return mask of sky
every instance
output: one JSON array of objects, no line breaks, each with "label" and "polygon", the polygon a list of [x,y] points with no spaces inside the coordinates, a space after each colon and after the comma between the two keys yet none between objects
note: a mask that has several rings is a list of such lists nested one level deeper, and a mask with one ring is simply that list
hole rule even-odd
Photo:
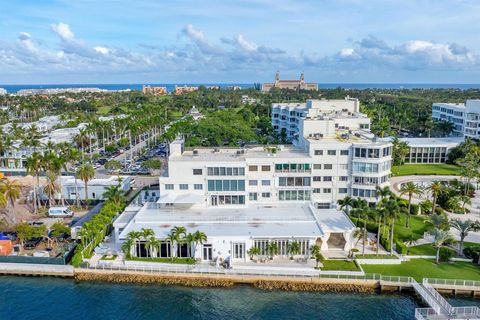
[{"label": "sky", "polygon": [[0,84],[171,83],[247,83],[272,81],[277,70],[284,79],[296,79],[303,71],[308,82],[331,83],[480,83],[480,1],[476,0],[263,0],[173,0],[1,0],[0,21]]}]

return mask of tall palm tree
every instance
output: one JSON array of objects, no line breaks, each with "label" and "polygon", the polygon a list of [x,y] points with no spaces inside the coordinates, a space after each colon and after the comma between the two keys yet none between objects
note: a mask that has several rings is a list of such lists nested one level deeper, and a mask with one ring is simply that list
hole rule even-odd
[{"label": "tall palm tree", "polygon": [[354,198],[350,197],[351,196],[347,196],[342,199],[338,200],[338,204],[340,205],[340,210],[344,210],[347,215],[349,215],[349,212],[352,207],[353,207],[354,203]]},{"label": "tall palm tree", "polygon": [[16,200],[21,197],[21,188],[19,184],[18,184],[16,180],[0,179],[0,192],[7,201],[7,208],[9,208],[9,217],[12,223],[15,223],[16,221],[14,210]]},{"label": "tall palm tree", "polygon": [[40,153],[34,152],[31,156],[27,157],[26,162],[26,167],[27,173],[34,177],[33,190],[33,197],[34,213],[36,214],[38,211],[38,209],[41,205],[38,192],[39,184],[40,186],[39,179],[39,174],[42,168],[42,157]]},{"label": "tall palm tree", "polygon": [[46,182],[43,188],[44,193],[48,196],[49,206],[53,205],[55,199],[55,195],[59,192],[60,188],[57,183],[56,180],[57,177],[51,172],[47,172],[46,178]]},{"label": "tall palm tree", "polygon": [[439,261],[440,255],[439,256],[440,250],[440,249],[450,243],[454,240],[453,238],[448,231],[441,230],[436,228],[433,232],[434,239],[433,246],[437,249],[436,254],[436,262],[438,265]]},{"label": "tall palm tree", "polygon": [[377,241],[376,250],[376,254],[377,256],[379,254],[379,250],[381,234],[381,230],[382,222],[384,221],[386,213],[385,209],[381,206],[375,210],[372,210],[371,213],[377,223],[377,237],[376,241]]},{"label": "tall palm tree", "polygon": [[378,186],[376,188],[376,196],[381,198],[379,199],[382,200],[386,198],[391,196],[393,194],[388,186],[382,188]]},{"label": "tall palm tree", "polygon": [[129,259],[131,256],[131,251],[132,247],[134,244],[134,240],[130,238],[127,238],[122,245],[122,250],[125,254],[127,259]]},{"label": "tall palm tree", "polygon": [[92,179],[93,179],[95,175],[95,171],[93,167],[90,163],[83,163],[83,164],[79,166],[76,172],[76,175],[84,182],[85,192],[85,205],[87,208],[88,202],[88,182]]},{"label": "tall palm tree", "polygon": [[297,256],[300,252],[300,243],[297,241],[295,240],[290,242],[288,247],[288,251],[291,256],[292,261],[293,260],[296,254]]},{"label": "tall palm tree", "polygon": [[435,180],[431,182],[431,184],[425,189],[431,192],[432,198],[432,214],[435,213],[436,206],[437,202],[438,196],[443,192],[444,188],[443,184],[439,181],[437,180]]},{"label": "tall palm tree", "polygon": [[169,242],[170,246],[170,255],[172,261],[176,255],[177,254],[174,254],[175,245],[179,240],[180,239],[179,235],[172,231],[167,235],[166,240]]},{"label": "tall palm tree", "polygon": [[104,199],[117,205],[121,204],[121,203],[125,202],[126,199],[123,190],[121,190],[119,185],[116,185],[105,188],[105,192],[102,195]]},{"label": "tall palm tree", "polygon": [[385,205],[385,216],[390,225],[390,234],[389,238],[390,242],[390,255],[393,255],[393,245],[394,233],[395,221],[398,217],[400,212],[400,208],[398,204],[394,199],[387,201]]},{"label": "tall palm tree", "polygon": [[187,245],[187,256],[190,257],[191,257],[191,248],[192,244],[195,240],[195,238],[194,234],[190,233],[187,233],[185,237],[185,241]]},{"label": "tall palm tree", "polygon": [[150,236],[150,237],[146,239],[145,246],[146,249],[152,259],[155,257],[153,256],[158,256],[159,249],[161,244],[161,241],[154,236]]},{"label": "tall palm tree", "polygon": [[416,184],[410,181],[408,183],[402,184],[400,190],[400,194],[403,195],[407,194],[408,196],[408,210],[406,219],[406,223],[405,227],[408,228],[410,227],[410,222],[411,206],[411,202],[413,195],[421,195],[422,193],[422,189]]},{"label": "tall palm tree", "polygon": [[469,232],[474,230],[475,226],[473,221],[469,219],[462,221],[458,219],[454,219],[450,221],[450,226],[455,229],[459,231],[460,241],[460,246],[459,250],[461,255],[463,255],[463,251],[464,239],[468,236]]},{"label": "tall palm tree", "polygon": [[198,244],[202,244],[206,242],[207,240],[207,236],[204,232],[197,230],[194,234],[194,243],[195,243],[193,256],[195,256]]}]

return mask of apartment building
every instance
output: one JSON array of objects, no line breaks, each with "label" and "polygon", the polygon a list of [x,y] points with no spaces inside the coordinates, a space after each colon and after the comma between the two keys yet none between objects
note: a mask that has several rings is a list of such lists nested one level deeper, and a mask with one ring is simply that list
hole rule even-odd
[{"label": "apartment building", "polygon": [[159,96],[167,95],[168,94],[167,89],[166,87],[158,86],[153,86],[155,87],[149,86],[143,86],[142,88],[142,92],[145,94],[147,94]]},{"label": "apartment building", "polygon": [[[304,116],[298,116],[298,136],[294,145],[284,146],[254,146],[243,148],[185,148],[183,140],[179,139],[171,143],[168,168],[159,179],[160,199],[155,203],[146,204],[136,213],[126,211],[114,224],[116,241],[123,242],[127,237],[129,232],[151,227],[164,246],[156,255],[164,257],[172,255],[166,240],[169,230],[175,226],[184,226],[188,232],[204,231],[209,240],[193,253],[193,257],[205,261],[220,259],[229,261],[230,265],[239,262],[246,262],[247,251],[252,247],[257,247],[264,256],[269,243],[274,242],[279,246],[279,255],[287,256],[289,243],[299,241],[301,248],[301,256],[309,258],[309,247],[316,244],[324,251],[334,250],[347,251],[354,245],[353,232],[354,226],[346,215],[337,209],[337,201],[348,195],[362,198],[370,202],[376,202],[376,187],[389,186],[388,178],[390,173],[392,145],[389,141],[377,141],[367,127],[360,128],[360,124],[369,124],[360,114],[357,121],[353,121],[353,113],[358,111],[358,102],[350,101],[343,122],[339,116],[334,122],[325,122],[323,118],[306,117],[315,114],[329,113],[344,109],[342,99],[337,106],[331,101],[327,104],[317,101],[308,101],[299,112],[306,112]],[[175,254],[184,256],[188,250],[180,245]],[[131,253],[143,256],[145,250]],[[309,114],[308,109],[316,110]]]},{"label": "apartment building", "polygon": [[480,139],[480,99],[475,100],[468,100],[464,103],[433,103],[432,108],[432,118],[435,120],[440,120],[452,122],[455,126],[453,133],[454,136],[467,137],[474,139]]},{"label": "apartment building", "polygon": [[174,93],[175,95],[179,95],[184,93],[193,92],[198,90],[198,87],[196,86],[175,86],[175,90]]}]

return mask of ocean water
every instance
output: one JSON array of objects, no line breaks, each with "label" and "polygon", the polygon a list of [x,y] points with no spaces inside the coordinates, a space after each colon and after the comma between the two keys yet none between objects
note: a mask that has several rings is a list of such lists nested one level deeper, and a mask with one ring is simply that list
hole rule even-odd
[{"label": "ocean water", "polygon": [[[395,83],[319,83],[319,87],[325,89],[330,89],[339,87],[347,89],[421,89],[450,88],[465,90],[468,89],[480,89],[480,84],[429,84]],[[137,90],[141,90],[144,84],[56,84],[34,85],[25,84],[21,85],[4,85],[0,84],[0,88],[4,88],[10,93],[15,93],[22,89],[40,89],[63,88],[77,88],[81,87],[86,88],[97,88],[109,90],[122,90],[126,89]],[[239,86],[242,88],[253,88],[255,84],[237,84],[215,83],[211,83],[202,85],[208,86],[218,86],[222,87],[233,86]],[[197,83],[186,84],[184,83],[172,84],[150,84],[146,83],[145,85],[158,86],[166,86],[168,91],[173,91],[176,85],[199,86],[203,84]]]},{"label": "ocean water", "polygon": [[[1,276],[0,281],[0,319],[22,320],[65,319],[123,319],[127,320],[142,319],[180,319],[184,320],[197,319],[310,319],[389,320],[412,319],[419,302],[411,295],[381,294],[350,294],[265,291],[246,286],[238,286],[231,288],[196,288],[154,285],[119,284],[78,282],[68,279]],[[477,300],[454,299],[455,305],[480,305]]]}]

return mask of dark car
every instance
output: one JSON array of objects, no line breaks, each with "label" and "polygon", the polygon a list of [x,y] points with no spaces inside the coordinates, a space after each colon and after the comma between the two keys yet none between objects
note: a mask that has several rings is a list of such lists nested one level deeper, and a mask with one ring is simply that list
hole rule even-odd
[{"label": "dark car", "polygon": [[35,249],[38,244],[42,241],[42,238],[33,238],[31,239],[26,241],[24,245],[24,248],[28,250],[31,249]]}]

